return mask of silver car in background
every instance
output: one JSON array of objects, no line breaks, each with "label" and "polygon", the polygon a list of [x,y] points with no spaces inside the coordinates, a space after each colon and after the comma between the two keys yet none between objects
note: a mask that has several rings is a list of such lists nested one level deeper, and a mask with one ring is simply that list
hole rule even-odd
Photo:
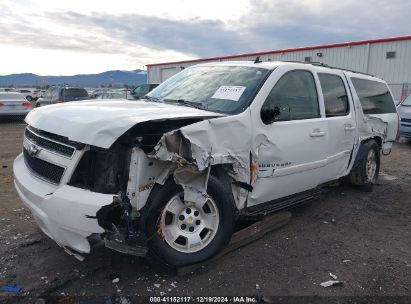
[{"label": "silver car in background", "polygon": [[25,116],[32,108],[32,103],[27,100],[23,94],[16,92],[0,92],[0,117],[9,116],[7,117],[14,116]]}]

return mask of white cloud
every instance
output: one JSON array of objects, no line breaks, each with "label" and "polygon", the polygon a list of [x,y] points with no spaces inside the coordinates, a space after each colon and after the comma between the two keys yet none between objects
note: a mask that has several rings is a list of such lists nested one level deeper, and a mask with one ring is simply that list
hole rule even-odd
[{"label": "white cloud", "polygon": [[237,53],[347,41],[408,34],[411,22],[408,16],[411,4],[403,0],[367,0],[359,1],[349,0],[337,2],[326,0],[215,0],[202,1],[184,0],[155,0],[145,1],[125,0],[107,1],[63,0],[2,0],[0,4],[0,26],[2,34],[0,40],[0,74],[20,72],[32,72],[42,74],[71,74],[97,72],[112,69],[137,69],[148,63],[191,59],[197,57],[225,55]]},{"label": "white cloud", "polygon": [[[171,19],[188,19],[195,18],[217,20],[227,21],[228,20],[237,19],[246,14],[249,9],[248,0],[208,0],[204,1],[192,0],[119,0],[113,1],[57,0],[42,0],[20,1],[3,0],[6,5],[15,9],[24,10],[30,14],[36,14],[48,11],[54,12],[75,11],[79,13],[88,14],[98,13],[114,15],[129,14],[135,14],[147,16],[164,17]],[[28,6],[31,11],[26,11]]]},{"label": "white cloud", "polygon": [[247,7],[247,0],[238,0],[228,1],[210,0],[201,2],[184,0],[166,1],[157,0],[143,1],[124,0],[110,1],[95,1],[73,0],[68,1],[44,0],[21,1],[2,0],[0,7],[0,26],[5,34],[1,40],[0,74],[23,72],[30,72],[44,74],[69,74],[95,72],[111,69],[129,69],[142,68],[145,63],[190,59],[196,57],[191,54],[166,48],[149,47],[128,42],[125,38],[107,35],[107,29],[95,27],[91,28],[79,27],[75,22],[71,24],[61,22],[55,17],[69,11],[76,12],[90,16],[98,14],[106,14],[115,18],[121,23],[122,14],[137,14],[141,16],[155,16],[170,20],[185,20],[189,19],[206,20],[220,20],[224,22],[239,18]]},{"label": "white cloud", "polygon": [[40,75],[70,75],[92,73],[98,73],[110,70],[124,70],[143,69],[146,62],[159,62],[166,58],[173,61],[187,59],[187,56],[178,53],[173,51],[162,51],[152,52],[148,50],[145,57],[133,56],[122,56],[118,54],[98,54],[76,51],[58,50],[22,47],[5,45],[0,43],[1,54],[0,65],[0,75],[16,73],[24,73],[28,72]]}]

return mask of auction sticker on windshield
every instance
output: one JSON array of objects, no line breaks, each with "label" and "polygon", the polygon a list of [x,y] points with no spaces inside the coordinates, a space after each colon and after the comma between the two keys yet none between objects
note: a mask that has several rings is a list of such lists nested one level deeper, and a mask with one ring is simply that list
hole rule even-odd
[{"label": "auction sticker on windshield", "polygon": [[241,86],[223,86],[219,87],[211,98],[218,99],[224,99],[229,100],[238,101],[246,88],[247,87]]}]

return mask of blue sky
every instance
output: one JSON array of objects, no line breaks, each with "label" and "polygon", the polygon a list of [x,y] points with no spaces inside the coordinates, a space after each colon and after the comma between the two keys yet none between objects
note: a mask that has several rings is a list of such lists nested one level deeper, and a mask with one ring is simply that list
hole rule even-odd
[{"label": "blue sky", "polygon": [[42,75],[67,75],[81,73],[93,73],[113,69],[130,69],[143,68],[145,64],[267,50],[404,35],[411,35],[410,1],[402,0],[349,0],[341,1],[317,0],[213,0],[203,1],[181,0],[152,0],[148,1],[118,0],[114,1],[54,0],[1,0],[0,5],[0,74],[30,72]]}]

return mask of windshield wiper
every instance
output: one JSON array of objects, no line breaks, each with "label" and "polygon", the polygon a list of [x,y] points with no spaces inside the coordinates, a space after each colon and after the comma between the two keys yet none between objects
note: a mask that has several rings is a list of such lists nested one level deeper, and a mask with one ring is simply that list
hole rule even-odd
[{"label": "windshield wiper", "polygon": [[165,102],[171,102],[176,103],[187,106],[199,109],[204,109],[204,108],[203,104],[189,101],[182,99],[164,99]]},{"label": "windshield wiper", "polygon": [[155,97],[149,96],[145,95],[147,96],[142,97],[148,100],[149,101],[157,102],[161,102],[161,101],[160,99]]}]

